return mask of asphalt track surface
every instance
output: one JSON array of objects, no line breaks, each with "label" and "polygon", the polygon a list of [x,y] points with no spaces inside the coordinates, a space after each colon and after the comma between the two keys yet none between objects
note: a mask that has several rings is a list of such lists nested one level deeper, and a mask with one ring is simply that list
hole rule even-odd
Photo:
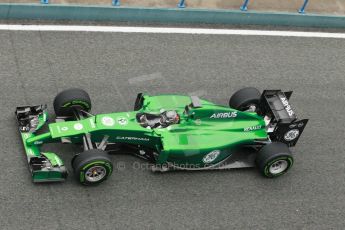
[{"label": "asphalt track surface", "polygon": [[[0,87],[1,107],[0,194],[0,229],[343,229],[345,222],[345,200],[344,101],[345,39],[210,35],[142,34],[68,32],[40,32],[0,31]],[[92,96],[94,113],[131,110],[137,92],[195,94],[220,104],[226,104],[232,92],[244,86],[255,86],[261,89],[273,89],[294,90],[291,102],[300,118],[311,118],[298,144],[294,149],[295,163],[291,171],[278,179],[266,179],[260,176],[256,169],[197,172],[171,172],[163,174],[154,174],[146,169],[137,169],[138,163],[144,163],[130,155],[114,155],[113,160],[117,169],[108,181],[96,187],[86,187],[79,185],[71,172],[67,182],[51,184],[32,184],[13,113],[16,106],[47,103],[52,115],[52,100],[58,91],[71,87],[83,87]],[[80,151],[78,147],[58,144],[46,147],[62,156],[70,170],[70,161],[74,153]]]}]

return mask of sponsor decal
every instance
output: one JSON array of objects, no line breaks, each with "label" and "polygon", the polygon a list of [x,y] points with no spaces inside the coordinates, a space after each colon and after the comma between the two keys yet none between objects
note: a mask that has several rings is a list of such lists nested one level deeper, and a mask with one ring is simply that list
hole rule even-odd
[{"label": "sponsor decal", "polygon": [[67,131],[68,129],[68,127],[64,126],[65,127],[61,127],[61,131]]},{"label": "sponsor decal", "polygon": [[117,117],[117,121],[120,125],[124,126],[128,124],[128,122],[127,118],[123,117]]},{"label": "sponsor decal", "polygon": [[294,113],[289,103],[287,98],[285,97],[280,97],[281,100],[285,109],[289,115],[290,117],[294,115]]},{"label": "sponsor decal", "polygon": [[139,137],[123,137],[117,136],[116,139],[119,140],[126,140],[133,141],[131,140],[138,141],[150,141],[150,140],[149,138],[141,137],[143,138]]},{"label": "sponsor decal", "polygon": [[115,124],[115,120],[112,118],[107,116],[103,116],[105,117],[102,117],[101,121],[103,125],[108,126],[113,126]]},{"label": "sponsor decal", "polygon": [[74,100],[71,102],[69,102],[63,105],[64,106],[61,106],[65,108],[70,106],[73,105],[78,105],[85,106],[83,107],[89,109],[90,107],[88,103],[84,101],[78,100]]},{"label": "sponsor decal", "polygon": [[74,125],[74,129],[77,130],[82,130],[83,129],[83,125],[81,123],[77,123]]},{"label": "sponsor decal", "polygon": [[218,113],[214,113],[213,116],[212,114],[210,118],[216,119],[223,118],[233,118],[237,117],[237,113],[236,111],[234,112],[228,112]]},{"label": "sponsor decal", "polygon": [[300,133],[298,129],[292,129],[285,133],[284,138],[287,141],[292,141],[296,139],[299,135]]},{"label": "sponsor decal", "polygon": [[260,125],[256,125],[258,126],[253,126],[245,128],[244,129],[245,132],[250,131],[252,131],[257,130],[262,128],[262,126]]},{"label": "sponsor decal", "polygon": [[35,141],[34,144],[37,145],[43,144],[43,141]]},{"label": "sponsor decal", "polygon": [[220,154],[220,150],[213,150],[213,151],[204,156],[202,160],[203,160],[204,163],[210,163],[214,161]]}]

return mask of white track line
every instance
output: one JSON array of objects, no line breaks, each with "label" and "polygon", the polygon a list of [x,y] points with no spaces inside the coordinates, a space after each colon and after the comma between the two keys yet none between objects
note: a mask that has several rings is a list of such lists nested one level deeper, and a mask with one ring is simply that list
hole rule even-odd
[{"label": "white track line", "polygon": [[150,27],[130,27],[108,26],[84,26],[62,25],[6,25],[2,24],[4,25],[0,25],[0,30],[15,31],[50,31],[85,32],[95,32],[118,33],[147,33],[170,34],[194,34],[217,35],[238,35],[261,36],[271,36],[294,37],[326,38],[345,38],[345,33],[310,32],[284,31],[249,30],[227,29],[216,29],[194,28],[172,28]]}]

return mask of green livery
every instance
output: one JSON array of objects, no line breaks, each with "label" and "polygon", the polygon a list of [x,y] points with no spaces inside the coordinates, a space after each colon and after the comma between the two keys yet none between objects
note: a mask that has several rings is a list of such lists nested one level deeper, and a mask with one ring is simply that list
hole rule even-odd
[{"label": "green livery", "polygon": [[[48,116],[45,105],[17,107],[16,114],[22,139],[34,182],[57,181],[64,180],[67,176],[67,171],[62,160],[53,152],[41,152],[40,147],[47,143],[72,143],[82,145],[87,153],[82,153],[75,156],[72,163],[73,169],[82,184],[91,184],[98,183],[106,179],[113,171],[111,161],[103,152],[127,152],[132,153],[151,162],[153,168],[157,171],[165,171],[171,169],[201,169],[216,168],[236,155],[240,149],[248,146],[256,150],[274,141],[284,142],[286,146],[292,146],[296,143],[276,138],[272,138],[280,128],[282,121],[276,121],[277,115],[265,110],[262,98],[258,98],[255,104],[250,104],[245,108],[240,108],[237,104],[231,107],[215,104],[206,100],[202,100],[195,96],[169,95],[150,96],[142,94],[138,94],[133,111],[108,113],[95,115],[89,113],[91,108],[91,102],[85,91],[78,89],[70,89],[59,94],[54,101],[54,108],[57,115],[56,122],[48,124],[48,131],[39,134],[39,130],[46,124]],[[287,117],[289,126],[303,124],[295,130],[301,132],[301,128],[305,127],[306,121],[300,121],[296,123],[296,119]],[[269,130],[271,124],[275,125],[273,132]]]}]

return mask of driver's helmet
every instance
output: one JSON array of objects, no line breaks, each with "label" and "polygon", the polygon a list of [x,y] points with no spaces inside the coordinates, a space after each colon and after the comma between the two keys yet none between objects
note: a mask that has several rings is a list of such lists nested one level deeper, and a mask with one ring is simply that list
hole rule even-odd
[{"label": "driver's helmet", "polygon": [[165,114],[166,118],[166,119],[168,123],[171,123],[175,124],[179,122],[179,116],[176,111],[172,110],[168,111],[167,110]]}]

